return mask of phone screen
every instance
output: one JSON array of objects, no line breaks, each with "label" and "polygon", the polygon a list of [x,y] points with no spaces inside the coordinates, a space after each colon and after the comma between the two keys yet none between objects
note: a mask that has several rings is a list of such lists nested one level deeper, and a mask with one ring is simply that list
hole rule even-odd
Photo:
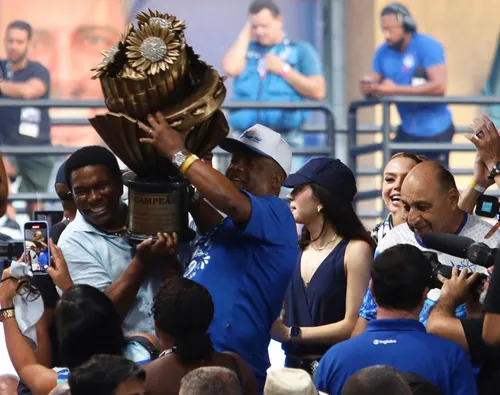
[{"label": "phone screen", "polygon": [[24,227],[25,263],[29,265],[33,274],[45,274],[47,268],[49,267],[50,263],[49,236],[48,223],[44,221],[34,221],[32,222],[27,222]]}]

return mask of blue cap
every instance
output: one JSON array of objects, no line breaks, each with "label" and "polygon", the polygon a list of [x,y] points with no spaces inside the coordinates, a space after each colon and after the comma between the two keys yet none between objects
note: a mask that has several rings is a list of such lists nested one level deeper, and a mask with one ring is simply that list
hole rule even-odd
[{"label": "blue cap", "polygon": [[299,171],[288,176],[283,185],[288,188],[292,188],[306,184],[317,184],[328,190],[331,194],[339,197],[345,200],[352,201],[357,192],[356,181],[353,172],[344,164],[340,160],[326,157],[322,157],[312,159],[303,166]]}]

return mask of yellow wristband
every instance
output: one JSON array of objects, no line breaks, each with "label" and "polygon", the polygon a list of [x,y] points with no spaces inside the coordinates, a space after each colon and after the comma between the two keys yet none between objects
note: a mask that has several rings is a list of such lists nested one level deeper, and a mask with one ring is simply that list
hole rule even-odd
[{"label": "yellow wristband", "polygon": [[484,193],[486,190],[487,189],[477,184],[474,179],[471,179],[470,184],[471,187],[475,190],[480,193]]},{"label": "yellow wristband", "polygon": [[183,163],[180,167],[180,171],[183,175],[188,170],[195,161],[200,160],[198,159],[200,158],[193,154],[190,154]]}]

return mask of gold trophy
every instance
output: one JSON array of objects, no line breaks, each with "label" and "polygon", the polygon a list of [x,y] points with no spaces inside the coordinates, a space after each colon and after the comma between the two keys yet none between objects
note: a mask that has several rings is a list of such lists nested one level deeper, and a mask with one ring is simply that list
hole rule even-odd
[{"label": "gold trophy", "polygon": [[227,120],[219,108],[225,98],[226,92],[223,79],[215,69],[203,62],[186,43],[184,34],[185,23],[170,15],[149,10],[136,14],[137,27],[129,24],[117,44],[107,51],[103,51],[104,59],[95,69],[94,79],[99,78],[109,113],[93,117],[90,122],[107,145],[125,164],[131,171],[124,174],[123,179],[128,191],[130,215],[127,235],[132,243],[140,242],[160,232],[177,232],[180,240],[189,240],[193,234],[188,225],[188,209],[191,189],[190,184],[169,161],[158,153],[154,147],[140,143],[139,139],[148,136],[138,125],[138,121],[147,124],[146,115],[161,111],[169,125],[179,132],[187,134],[185,143],[188,150],[201,157],[212,151],[229,132]]}]

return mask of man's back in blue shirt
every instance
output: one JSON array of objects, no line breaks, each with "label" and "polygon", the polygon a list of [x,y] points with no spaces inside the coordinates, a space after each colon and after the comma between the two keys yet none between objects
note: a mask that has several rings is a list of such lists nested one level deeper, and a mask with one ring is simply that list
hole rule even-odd
[{"label": "man's back in blue shirt", "polygon": [[327,352],[320,362],[315,378],[315,383],[317,388],[332,395],[340,394],[343,386],[349,377],[357,371],[369,366],[380,365],[387,365],[392,366],[402,372],[411,372],[417,374],[440,388],[444,395],[473,395],[477,393],[473,370],[465,353],[457,343],[426,333],[423,325],[416,320],[404,319],[381,319],[370,322],[365,333],[334,346]]},{"label": "man's back in blue shirt", "polygon": [[[434,66],[445,64],[444,50],[441,44],[430,36],[417,33],[414,33],[405,49],[401,52],[392,48],[385,43],[380,46],[376,52],[373,61],[373,71],[385,78],[390,79],[398,85],[413,85],[416,70],[426,70]],[[431,137],[443,133],[452,123],[451,113],[445,104],[398,104],[397,106],[402,122],[402,130],[409,135],[421,137]]]},{"label": "man's back in blue shirt", "polygon": [[201,238],[185,276],[205,286],[211,294],[215,305],[214,319],[209,331],[214,345],[218,351],[235,351],[248,363],[257,378],[259,387],[262,391],[269,364],[268,347],[270,340],[270,328],[279,314],[287,287],[291,278],[298,255],[298,242],[294,219],[286,203],[275,196],[255,197],[247,193],[252,205],[251,218],[245,227],[237,225],[228,217],[212,231]]}]

